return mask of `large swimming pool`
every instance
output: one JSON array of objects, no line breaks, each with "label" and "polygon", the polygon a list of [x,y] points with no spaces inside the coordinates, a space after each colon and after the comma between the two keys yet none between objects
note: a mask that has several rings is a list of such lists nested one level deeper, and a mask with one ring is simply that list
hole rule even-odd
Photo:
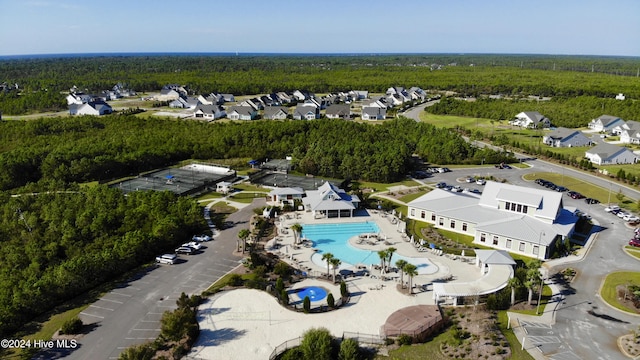
[{"label": "large swimming pool", "polygon": [[[323,253],[331,253],[342,262],[341,268],[345,268],[361,264],[367,265],[376,264],[380,264],[380,259],[376,251],[366,250],[356,248],[350,244],[348,240],[353,237],[365,233],[369,234],[373,233],[376,234],[381,232],[375,222],[367,221],[368,222],[344,223],[308,224],[303,224],[302,237],[310,239],[313,243],[314,248],[318,249],[318,252],[312,257],[312,261],[318,265],[326,267],[326,263],[321,259]],[[432,264],[425,258],[414,258],[402,256],[397,253],[393,255],[392,264],[401,259],[416,265],[420,274],[427,274],[437,271],[437,267]]]}]

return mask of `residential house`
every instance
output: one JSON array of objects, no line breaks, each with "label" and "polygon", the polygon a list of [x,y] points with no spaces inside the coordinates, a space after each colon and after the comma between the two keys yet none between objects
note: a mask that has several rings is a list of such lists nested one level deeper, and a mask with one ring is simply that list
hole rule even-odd
[{"label": "residential house", "polygon": [[603,115],[599,117],[590,121],[588,125],[589,129],[595,130],[599,132],[603,132],[610,133],[615,126],[620,126],[624,124],[624,122],[621,118],[609,115]]},{"label": "residential house", "polygon": [[255,110],[256,111],[262,110],[264,107],[261,101],[255,101],[255,97],[254,99],[247,99],[237,104],[240,106],[249,106]]},{"label": "residential house", "polygon": [[78,104],[78,105],[96,100],[95,96],[90,94],[86,94],[79,92],[81,93],[70,93],[66,98],[68,106],[69,105],[74,104]]},{"label": "residential house", "polygon": [[196,118],[201,118],[210,121],[225,117],[226,113],[224,109],[219,105],[209,104],[201,104],[197,105],[193,116]]},{"label": "residential house", "polygon": [[302,102],[306,100],[312,99],[314,96],[313,94],[307,91],[305,91],[295,90],[292,94],[292,98],[299,102]]},{"label": "residential house", "polygon": [[253,107],[247,106],[232,106],[227,112],[227,117],[232,120],[251,120],[255,119],[257,115],[257,111],[252,108]]},{"label": "residential house", "polygon": [[319,108],[311,104],[305,103],[307,104],[301,104],[296,107],[293,114],[293,119],[300,120],[304,119],[309,120],[318,119],[320,116]]},{"label": "residential house", "polygon": [[282,120],[287,118],[288,116],[288,108],[279,106],[268,106],[264,108],[263,118],[265,119],[276,120]]},{"label": "residential house", "polygon": [[422,89],[418,87],[411,87],[408,91],[409,96],[412,100],[422,102],[426,100],[427,96],[426,92]]},{"label": "residential house", "polygon": [[328,182],[326,182],[316,190],[306,191],[306,196],[303,200],[305,210],[313,212],[314,218],[323,217],[331,218],[338,217],[354,217],[354,212],[359,206],[360,200],[358,196],[348,194],[342,189]]},{"label": "residential house", "polygon": [[279,206],[289,205],[293,206],[296,200],[302,200],[305,194],[305,192],[302,188],[298,187],[286,187],[284,188],[276,188],[271,191],[268,195],[269,199],[274,205]]},{"label": "residential house", "polygon": [[638,160],[638,156],[625,147],[623,147],[603,142],[585,152],[585,157],[589,159],[591,163],[598,165],[625,164],[635,164]]},{"label": "residential house", "polygon": [[383,108],[375,106],[363,106],[362,109],[362,113],[361,118],[364,120],[382,120],[386,119],[386,108]]},{"label": "residential house", "polygon": [[550,146],[555,147],[567,147],[586,146],[591,145],[591,140],[585,136],[582,132],[577,130],[560,127],[553,130],[549,133],[543,136],[543,143]]},{"label": "residential house", "polygon": [[218,193],[227,194],[233,190],[233,183],[226,181],[223,181],[216,183],[216,192]]},{"label": "residential house", "polygon": [[224,102],[234,102],[236,101],[234,95],[232,94],[225,93],[221,94],[217,94],[219,95],[217,96],[222,98]]},{"label": "residential house", "polygon": [[70,115],[90,115],[99,116],[113,113],[111,106],[104,102],[98,101],[91,101],[91,102],[80,104],[73,104],[69,105],[69,111]]},{"label": "residential house", "polygon": [[349,104],[334,104],[329,106],[326,110],[325,114],[327,118],[336,119],[351,119],[351,109]]},{"label": "residential house", "polygon": [[279,92],[275,93],[275,95],[278,100],[281,104],[288,104],[294,102],[293,98],[286,93],[284,92]]},{"label": "residential house", "polygon": [[174,100],[169,103],[169,107],[174,108],[190,109],[192,110],[196,108],[199,103],[199,99],[195,97],[179,97],[178,99]]},{"label": "residential house", "polygon": [[368,91],[360,90],[351,90],[349,93],[353,99],[357,101],[361,101],[369,98],[369,93]]},{"label": "residential house", "polygon": [[541,259],[548,259],[552,254],[557,240],[563,241],[571,236],[578,218],[571,209],[565,209],[563,205],[563,193],[559,192],[518,186],[499,182],[488,181],[485,186],[481,195],[452,192],[440,189],[436,189],[408,203],[408,218],[428,223],[437,228],[472,236],[474,244],[480,245]]},{"label": "residential house", "polygon": [[404,99],[401,95],[395,94],[391,94],[393,95],[388,95],[385,99],[385,103],[392,107],[396,106],[400,106],[404,103]]},{"label": "residential house", "polygon": [[386,109],[391,107],[393,107],[388,105],[386,101],[386,97],[380,97],[376,99],[373,99],[369,102],[364,103],[362,107],[377,107]]},{"label": "residential house", "polygon": [[[620,137],[620,142],[627,144],[640,144],[640,122],[635,121],[631,120],[625,121],[625,123],[617,133]],[[614,133],[618,128],[617,126],[614,130]]]},{"label": "residential house", "polygon": [[549,128],[551,124],[550,120],[542,115],[536,111],[530,111],[526,112],[522,112],[516,115],[514,119],[509,122],[512,125],[527,128],[539,129],[544,128]]}]

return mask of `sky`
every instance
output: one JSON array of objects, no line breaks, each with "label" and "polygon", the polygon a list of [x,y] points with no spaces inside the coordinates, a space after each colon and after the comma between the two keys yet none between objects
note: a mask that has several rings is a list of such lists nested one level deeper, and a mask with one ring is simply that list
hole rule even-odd
[{"label": "sky", "polygon": [[121,0],[97,1],[42,0],[0,0],[0,55],[137,52],[325,53],[483,53],[640,56],[640,0],[633,0],[321,0],[234,0],[230,1],[208,0]]}]

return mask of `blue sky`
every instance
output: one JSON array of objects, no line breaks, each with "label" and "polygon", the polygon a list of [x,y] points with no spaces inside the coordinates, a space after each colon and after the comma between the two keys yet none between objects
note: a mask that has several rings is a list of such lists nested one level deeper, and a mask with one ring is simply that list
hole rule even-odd
[{"label": "blue sky", "polygon": [[640,0],[436,0],[367,0],[270,0],[235,0],[231,1],[183,0],[179,1],[147,0],[74,1],[66,0],[0,0],[0,55],[115,52],[242,52],[309,53],[511,53],[640,56]]}]

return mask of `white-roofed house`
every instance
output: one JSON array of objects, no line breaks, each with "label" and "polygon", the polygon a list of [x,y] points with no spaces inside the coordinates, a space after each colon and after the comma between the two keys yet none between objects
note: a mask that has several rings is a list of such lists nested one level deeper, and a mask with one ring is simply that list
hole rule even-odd
[{"label": "white-roofed house", "polygon": [[223,108],[219,105],[212,104],[210,105],[202,104],[198,104],[194,112],[194,118],[202,118],[210,121],[224,117],[226,113]]},{"label": "white-roofed house", "polygon": [[305,192],[302,188],[298,187],[287,187],[283,188],[276,188],[272,190],[269,194],[270,201],[275,205],[283,206],[286,205],[291,205],[293,206],[296,200],[302,200],[305,194]]},{"label": "white-roofed house", "polygon": [[256,118],[257,114],[256,110],[249,106],[232,106],[227,113],[227,117],[232,120],[252,120]]},{"label": "white-roofed house", "polygon": [[583,135],[581,131],[565,128],[560,127],[555,129],[543,137],[543,143],[553,147],[566,147],[587,146],[591,144],[591,140]]},{"label": "white-roofed house", "polygon": [[474,237],[474,243],[523,255],[543,259],[550,257],[553,252],[556,240],[563,240],[573,232],[577,218],[572,211],[563,208],[562,193],[557,192],[488,181],[481,196],[470,194],[452,192],[436,189],[408,203],[408,218],[433,224],[436,228],[440,228]]},{"label": "white-roofed house", "polygon": [[69,111],[70,115],[88,115],[99,116],[107,114],[111,114],[113,111],[112,107],[106,103],[101,101],[93,101],[88,103],[78,104],[73,104],[69,105]]},{"label": "white-roofed house", "polygon": [[522,112],[516,115],[514,119],[509,122],[512,125],[521,127],[526,128],[535,128],[533,129],[542,128],[549,128],[551,124],[549,119],[544,116],[536,111],[529,111],[525,112]]},{"label": "white-roofed house", "polygon": [[630,150],[625,147],[622,147],[607,143],[602,143],[585,152],[585,157],[589,159],[591,163],[598,165],[623,164],[632,164],[637,163],[639,157]]},{"label": "white-roofed house", "polygon": [[632,144],[640,144],[640,122],[631,120],[627,120],[622,126],[617,126],[611,131],[615,134],[619,135],[621,143]]},{"label": "white-roofed house", "polygon": [[362,113],[361,118],[364,120],[382,120],[386,119],[386,108],[367,106],[363,106],[362,109]]},{"label": "white-roofed house", "polygon": [[355,211],[359,206],[360,200],[358,196],[348,194],[342,189],[328,182],[326,182],[317,189],[319,190],[306,191],[306,196],[303,200],[305,209],[312,212],[315,218],[320,216],[329,218],[338,217],[352,217]]}]

